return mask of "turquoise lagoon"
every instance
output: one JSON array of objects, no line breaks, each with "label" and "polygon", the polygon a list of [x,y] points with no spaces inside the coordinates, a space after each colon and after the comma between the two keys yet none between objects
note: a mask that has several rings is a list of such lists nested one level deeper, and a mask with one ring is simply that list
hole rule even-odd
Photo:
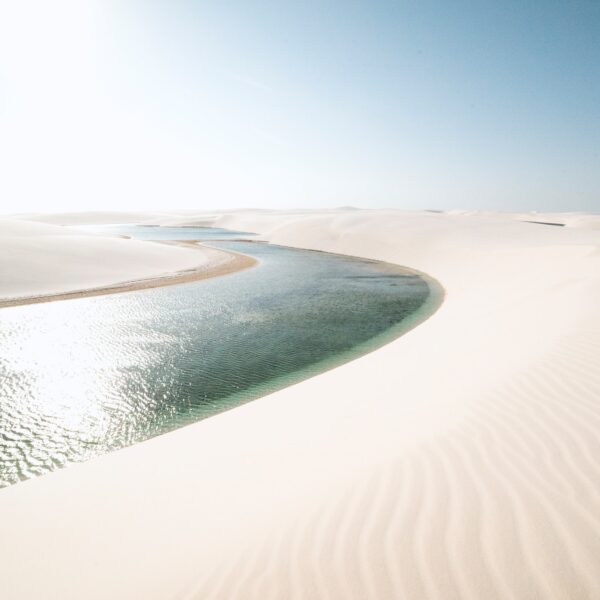
[{"label": "turquoise lagoon", "polygon": [[351,360],[396,337],[421,320],[437,306],[440,296],[435,283],[401,267],[381,262],[239,240],[251,238],[250,234],[203,228],[170,228],[114,226],[95,229],[146,239],[203,239],[215,247],[244,253],[258,259],[258,266],[222,277],[149,290],[0,309],[0,484],[4,486],[121,448],[211,416]]}]

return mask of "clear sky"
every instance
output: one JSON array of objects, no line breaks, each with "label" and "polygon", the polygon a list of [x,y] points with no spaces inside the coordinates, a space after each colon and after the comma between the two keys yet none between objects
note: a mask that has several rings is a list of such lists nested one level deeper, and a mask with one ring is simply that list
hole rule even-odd
[{"label": "clear sky", "polygon": [[599,0],[407,1],[250,1],[211,2],[172,0],[0,0],[0,212],[151,208],[308,207],[351,205],[369,207],[600,211],[600,4]]}]

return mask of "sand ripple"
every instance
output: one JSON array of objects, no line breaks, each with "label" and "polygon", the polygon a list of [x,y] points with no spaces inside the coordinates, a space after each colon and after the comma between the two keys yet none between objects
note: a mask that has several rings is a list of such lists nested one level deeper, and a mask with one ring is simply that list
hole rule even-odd
[{"label": "sand ripple", "polygon": [[188,598],[207,599],[323,599],[505,600],[598,599],[600,586],[600,386],[600,331],[591,331],[586,339],[566,339],[542,360],[473,405],[459,427],[356,477],[343,493],[315,505],[313,512],[300,514],[292,526],[241,550],[238,561],[227,560],[227,569],[216,570]]}]

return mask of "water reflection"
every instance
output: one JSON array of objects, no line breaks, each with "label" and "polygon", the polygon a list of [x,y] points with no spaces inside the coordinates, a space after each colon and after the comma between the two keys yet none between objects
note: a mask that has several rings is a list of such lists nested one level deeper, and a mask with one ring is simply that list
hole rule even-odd
[{"label": "water reflection", "polygon": [[356,356],[392,334],[425,303],[430,293],[426,281],[389,264],[243,242],[214,243],[259,258],[260,266],[234,275],[175,286],[114,295],[0,309],[0,482],[8,484],[148,438],[219,412]]}]

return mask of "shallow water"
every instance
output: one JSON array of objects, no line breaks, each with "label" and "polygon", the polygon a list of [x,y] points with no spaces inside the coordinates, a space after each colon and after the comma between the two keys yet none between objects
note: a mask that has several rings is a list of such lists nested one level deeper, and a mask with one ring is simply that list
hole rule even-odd
[{"label": "shallow water", "polygon": [[236,231],[219,228],[193,227],[173,227],[141,226],[126,224],[118,225],[89,225],[79,226],[74,229],[81,229],[89,233],[96,233],[105,235],[110,234],[116,234],[144,240],[165,240],[182,239],[180,240],[200,239],[210,241],[218,240],[241,239],[251,239],[257,235],[252,233]]},{"label": "shallow water", "polygon": [[[186,284],[119,294],[0,309],[0,485],[6,485],[140,441],[207,417],[347,361],[398,335],[426,310],[433,297],[427,281],[399,267],[378,262],[248,242],[225,241],[212,245],[245,253],[259,259],[259,266],[226,276]],[[214,231],[186,228],[182,234],[171,228],[167,237],[214,238]],[[136,237],[144,237],[151,228],[133,228]]]}]

